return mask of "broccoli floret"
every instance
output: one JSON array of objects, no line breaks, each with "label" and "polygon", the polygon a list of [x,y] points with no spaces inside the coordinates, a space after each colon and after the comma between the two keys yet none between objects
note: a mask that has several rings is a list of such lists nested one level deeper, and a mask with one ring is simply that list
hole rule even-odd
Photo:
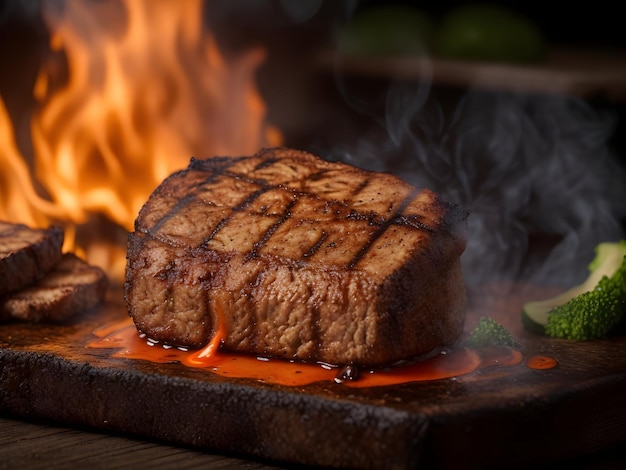
[{"label": "broccoli floret", "polygon": [[[616,319],[611,321],[610,318],[621,316],[617,307],[606,307],[613,304],[615,298],[624,298],[620,294],[624,283],[623,262],[626,255],[626,239],[618,242],[606,242],[598,244],[595,248],[596,255],[589,265],[589,274],[583,283],[549,299],[529,302],[524,305],[522,311],[522,322],[526,329],[539,333],[561,338],[586,339],[598,338],[614,331],[614,322],[621,323]],[[548,320],[555,312],[561,312],[553,321],[550,332],[546,331]],[[610,279],[608,291],[602,278]],[[590,325],[599,325],[605,323],[604,327]],[[561,320],[555,321],[562,315]],[[568,326],[571,321],[573,326]]]},{"label": "broccoli floret", "polygon": [[577,296],[567,302],[552,309],[548,316],[545,331],[548,336],[573,340],[591,340],[606,337],[626,320],[626,256],[623,256],[621,267],[611,276],[603,276],[594,289]]},{"label": "broccoli floret", "polygon": [[493,346],[505,346],[514,347],[517,343],[508,329],[490,317],[481,316],[476,326],[471,332],[467,340],[467,345],[471,347],[477,348]]}]

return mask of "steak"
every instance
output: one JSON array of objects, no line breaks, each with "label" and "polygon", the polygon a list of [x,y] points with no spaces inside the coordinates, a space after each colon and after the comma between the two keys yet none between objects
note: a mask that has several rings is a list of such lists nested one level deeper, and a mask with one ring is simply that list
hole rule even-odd
[{"label": "steak", "polygon": [[0,221],[0,296],[20,289],[34,282],[40,278],[56,264],[62,258],[62,246],[64,238],[64,231],[59,227],[52,227],[45,229],[31,228],[25,225]]},{"label": "steak", "polygon": [[6,320],[10,318],[32,322],[66,322],[79,313],[89,310],[101,302],[105,295],[108,285],[108,280],[105,273],[101,268],[89,264],[73,254],[65,253],[59,262],[37,282],[18,291],[0,298],[0,317]]},{"label": "steak", "polygon": [[197,348],[207,344],[218,330],[223,331],[222,349],[273,357],[340,364],[383,365],[428,354],[455,342],[462,332],[465,316],[466,294],[460,259],[466,245],[466,210],[443,201],[431,190],[415,188],[391,174],[370,172],[346,164],[327,161],[308,153],[284,148],[270,148],[253,156],[192,159],[188,167],[167,177],[151,195],[138,214],[134,231],[129,234],[124,298],[138,330],[152,338],[173,345]]}]

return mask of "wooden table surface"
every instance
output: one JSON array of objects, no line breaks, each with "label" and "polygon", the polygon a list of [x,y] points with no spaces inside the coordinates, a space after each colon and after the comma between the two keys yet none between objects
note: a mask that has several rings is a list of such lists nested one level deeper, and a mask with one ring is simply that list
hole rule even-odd
[{"label": "wooden table surface", "polygon": [[178,469],[208,468],[215,469],[281,469],[287,467],[274,463],[268,463],[209,453],[198,450],[125,436],[108,434],[93,430],[83,429],[44,422],[26,421],[21,418],[0,415],[0,469],[74,469],[135,469],[139,468]]},{"label": "wooden table surface", "polygon": [[[80,429],[51,423],[28,421],[10,416],[0,416],[0,469],[66,469],[88,468],[92,470],[99,469],[131,469],[142,468],[175,469],[179,470],[200,468],[221,469],[260,469],[264,470],[294,468],[293,465],[250,460],[233,456],[228,456],[131,437],[103,433],[95,430]],[[609,449],[600,453],[578,458],[572,461],[557,462],[572,469],[600,470],[626,468],[626,445]],[[515,456],[511,456],[511,467],[515,469]],[[546,468],[556,463],[552,462]]]}]

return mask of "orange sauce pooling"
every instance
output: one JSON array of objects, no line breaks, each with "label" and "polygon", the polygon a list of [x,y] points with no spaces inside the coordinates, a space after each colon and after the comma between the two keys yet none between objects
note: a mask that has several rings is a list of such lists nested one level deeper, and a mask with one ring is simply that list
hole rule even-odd
[{"label": "orange sauce pooling", "polygon": [[170,363],[177,362],[191,368],[200,368],[225,377],[249,379],[288,386],[302,386],[316,382],[337,381],[346,386],[355,388],[391,385],[413,382],[438,380],[466,375],[477,369],[496,365],[509,366],[519,364],[524,359],[521,352],[507,348],[496,348],[478,353],[472,349],[462,348],[446,351],[428,359],[391,367],[361,371],[356,380],[338,380],[341,370],[338,366],[320,363],[308,363],[260,357],[247,354],[227,352],[219,349],[223,336],[223,331],[217,331],[212,341],[202,349],[190,351],[186,349],[163,345],[139,333],[131,319],[129,318],[121,322],[98,329],[93,334],[98,338],[87,345],[92,348],[115,349],[111,357],[145,360],[157,363]]}]

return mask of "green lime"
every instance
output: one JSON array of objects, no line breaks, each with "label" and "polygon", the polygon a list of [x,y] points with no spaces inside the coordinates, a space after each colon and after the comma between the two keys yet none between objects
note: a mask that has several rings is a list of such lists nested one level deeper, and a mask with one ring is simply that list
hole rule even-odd
[{"label": "green lime", "polygon": [[543,58],[545,51],[545,45],[543,36],[537,25],[527,17],[505,7],[483,4],[472,4],[454,8],[445,14],[438,29],[436,37],[436,51],[439,56],[456,59],[527,63],[537,62]]},{"label": "green lime", "polygon": [[429,51],[434,28],[431,16],[427,13],[414,7],[394,5],[368,7],[358,12],[338,33],[337,44],[339,52],[349,55],[366,56],[407,56],[423,54]]}]

